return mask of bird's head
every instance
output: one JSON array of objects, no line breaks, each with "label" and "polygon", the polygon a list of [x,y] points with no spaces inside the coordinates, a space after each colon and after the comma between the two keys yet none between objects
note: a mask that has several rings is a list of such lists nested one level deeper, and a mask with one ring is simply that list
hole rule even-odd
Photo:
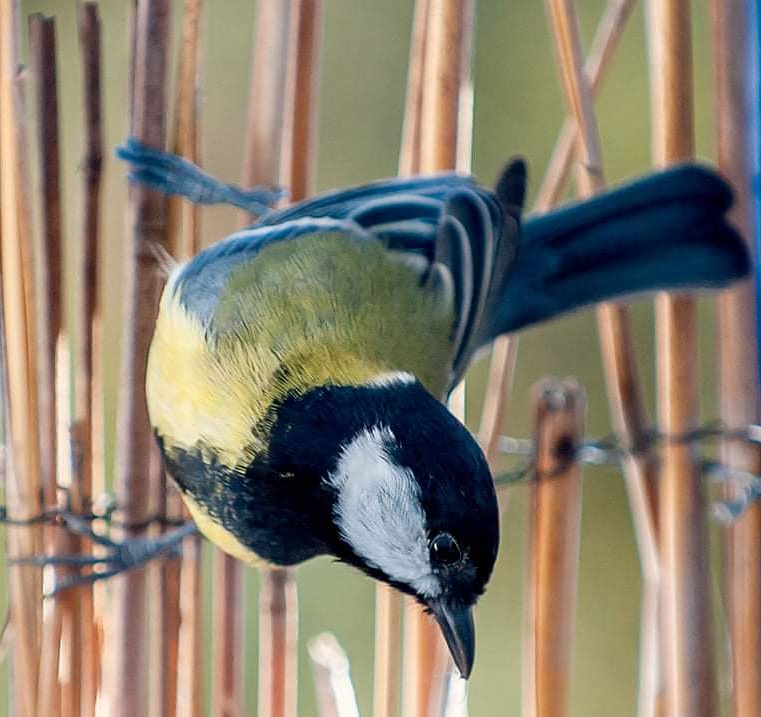
[{"label": "bird's head", "polygon": [[[474,660],[474,629],[471,609],[484,590],[496,560],[498,541],[498,510],[493,481],[481,449],[466,428],[412,376],[397,375],[364,387],[322,387],[299,399],[299,441],[303,446],[317,439],[320,451],[332,455],[320,478],[323,491],[329,496],[332,537],[329,550],[340,559],[416,598],[438,621],[460,673],[467,678]],[[293,457],[293,426],[291,422],[289,454]]]}]

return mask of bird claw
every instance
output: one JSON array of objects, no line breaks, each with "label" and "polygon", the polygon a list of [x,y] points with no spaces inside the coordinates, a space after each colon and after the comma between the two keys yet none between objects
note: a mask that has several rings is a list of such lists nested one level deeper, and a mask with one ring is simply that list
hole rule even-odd
[{"label": "bird claw", "polygon": [[[101,555],[33,555],[10,559],[11,564],[24,565],[68,567],[76,570],[76,574],[57,577],[56,582],[52,590],[46,593],[44,597],[52,597],[72,588],[94,583],[142,566],[159,557],[180,557],[182,540],[199,532],[194,522],[188,521],[178,527],[154,537],[135,537],[117,541],[95,532],[86,520],[74,515],[66,514],[61,516],[62,521],[69,531],[79,537],[88,539],[105,549],[105,553]],[[90,568],[88,572],[81,571]]]}]

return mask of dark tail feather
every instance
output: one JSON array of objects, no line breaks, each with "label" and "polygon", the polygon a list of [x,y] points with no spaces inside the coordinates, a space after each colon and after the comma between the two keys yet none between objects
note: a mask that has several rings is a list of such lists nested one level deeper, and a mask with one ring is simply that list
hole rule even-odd
[{"label": "dark tail feather", "polygon": [[683,165],[647,177],[589,200],[525,221],[515,261],[502,280],[490,313],[485,322],[482,345],[502,334],[593,304],[629,295],[660,290],[684,290],[720,288],[748,274],[750,261],[745,244],[728,222],[726,214],[732,203],[732,194],[727,184],[711,170],[697,165]]}]

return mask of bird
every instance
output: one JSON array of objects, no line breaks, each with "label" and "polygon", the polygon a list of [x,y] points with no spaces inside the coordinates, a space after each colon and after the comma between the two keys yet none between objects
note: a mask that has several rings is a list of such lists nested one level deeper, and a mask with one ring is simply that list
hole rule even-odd
[{"label": "bird", "polygon": [[216,243],[174,269],[165,284],[147,363],[146,395],[150,419],[166,466],[201,533],[227,553],[254,566],[290,566],[327,554],[413,597],[437,620],[461,677],[470,676],[475,658],[474,607],[492,575],[499,545],[499,513],[493,478],[479,442],[446,407],[446,398],[464,375],[470,363],[498,337],[597,303],[660,290],[721,289],[750,271],[746,245],[726,217],[734,199],[727,183],[707,165],[684,164],[643,177],[538,217],[522,217],[527,188],[527,164],[519,157],[508,162],[492,190],[459,173],[388,179],[329,192],[282,209],[269,208],[282,194],[277,190],[244,190],[219,182],[189,162],[130,140],[117,153],[131,165],[130,180],[201,203],[226,202],[260,215],[252,225]]}]

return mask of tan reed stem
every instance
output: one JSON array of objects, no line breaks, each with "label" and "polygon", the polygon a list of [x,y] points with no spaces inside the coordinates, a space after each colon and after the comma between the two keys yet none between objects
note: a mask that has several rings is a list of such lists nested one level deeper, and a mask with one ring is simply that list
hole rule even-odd
[{"label": "tan reed stem", "polygon": [[499,455],[499,439],[502,431],[508,403],[510,399],[517,358],[519,339],[517,335],[509,337],[500,337],[494,343],[491,356],[478,437],[490,466],[494,471]]},{"label": "tan reed stem", "polygon": [[399,171],[401,176],[420,173],[420,154],[422,102],[426,65],[425,61],[428,32],[429,13],[431,0],[416,0],[413,23],[403,124]]},{"label": "tan reed stem", "polygon": [[[403,149],[401,170],[426,173],[455,169],[465,172],[470,170],[470,135],[472,128],[472,95],[470,91],[470,69],[474,8],[471,0],[429,0],[416,9],[415,43],[412,49],[412,60],[421,60],[424,66],[411,65],[406,111],[413,113],[406,118],[404,139],[411,144]],[[404,714],[427,715],[434,706],[440,705],[446,670],[451,668],[447,650],[437,624],[409,600],[405,610],[405,667]],[[419,130],[415,133],[413,123],[419,110]],[[419,151],[419,166],[413,166],[416,151]],[[427,31],[424,38],[419,32],[423,24]]]},{"label": "tan reed stem", "polygon": [[178,715],[190,717],[200,717],[204,712],[205,705],[203,679],[204,664],[203,659],[204,652],[203,645],[202,562],[202,538],[198,535],[185,539],[183,545],[180,584],[180,612],[181,622],[179,634],[179,646],[176,707]]},{"label": "tan reed stem", "polygon": [[[244,186],[274,185],[281,181],[280,177],[282,164],[283,122],[285,113],[288,53],[293,8],[291,3],[282,3],[277,0],[259,0],[256,19],[246,138],[245,159],[242,177]],[[252,221],[252,217],[246,217],[244,221]]]},{"label": "tan reed stem", "polygon": [[[609,0],[599,24],[583,69],[592,97],[596,96],[602,85],[606,71],[617,48],[628,20],[636,4],[636,0]],[[565,120],[556,140],[548,167],[537,195],[535,206],[535,211],[546,211],[559,202],[572,165],[576,143],[577,127],[575,118],[569,114]]]},{"label": "tan reed stem", "polygon": [[[638,364],[629,308],[616,304],[604,304],[597,309],[598,326],[611,418],[614,428],[626,446],[640,448],[646,445],[650,424],[646,409],[644,389]],[[548,4],[553,25],[557,52],[560,61],[567,104],[575,125],[579,128],[577,185],[582,196],[590,196],[605,187],[601,148],[589,79],[582,66],[582,51],[574,2],[567,0],[550,0]],[[654,606],[657,600],[660,575],[655,509],[652,493],[657,467],[657,458],[651,449],[628,452],[623,467],[643,574],[643,606]],[[655,713],[660,684],[659,675],[657,613],[654,609],[643,610],[641,621],[641,636],[639,714],[644,717]]]},{"label": "tan reed stem", "polygon": [[262,572],[259,602],[260,613],[259,644],[259,714],[275,717],[295,715],[297,696],[297,641],[298,619],[297,590],[294,572],[290,569],[269,569]]},{"label": "tan reed stem", "polygon": [[323,4],[321,0],[299,0],[294,5],[291,25],[292,31],[288,63],[287,100],[285,135],[282,147],[282,181],[288,187],[291,201],[296,202],[310,196],[316,151],[317,115],[317,96],[319,73],[319,50]]},{"label": "tan reed stem", "polygon": [[[278,144],[281,154],[281,182],[289,189],[291,201],[299,201],[308,196],[311,190],[316,149],[318,81],[319,77],[319,52],[323,7],[321,0],[302,0],[292,5],[288,48],[286,93],[285,98],[284,126],[282,144]],[[259,714],[268,717],[289,717],[296,714],[297,700],[297,652],[298,614],[295,575],[291,569],[275,569],[262,571],[259,620],[260,630],[259,668],[260,672]],[[273,61],[283,46],[282,39],[271,48]],[[272,16],[281,34],[282,26]],[[265,115],[264,122],[271,122],[271,118]]]},{"label": "tan reed stem", "polygon": [[[396,717],[399,711],[401,600],[397,592],[388,586],[378,582],[376,589],[374,677],[373,698],[373,717]],[[405,176],[420,173],[420,144],[422,101],[423,92],[428,19],[430,0],[417,0],[414,15],[399,166],[399,175]]]},{"label": "tan reed stem", "polygon": [[375,628],[373,713],[375,717],[397,717],[399,705],[399,681],[401,622],[401,601],[397,592],[392,587],[380,583],[376,588]]},{"label": "tan reed stem", "polygon": [[[18,2],[7,1],[0,5],[0,224],[2,264],[3,320],[5,351],[6,423],[6,501],[9,518],[22,519],[38,514],[41,507],[38,398],[37,393],[37,359],[35,327],[34,267],[30,226],[23,82],[18,63]],[[30,566],[15,566],[9,570],[9,597],[11,618],[14,634],[23,637],[14,641],[12,661],[13,678],[12,693],[17,712],[24,717],[34,717],[37,706],[37,687],[41,630],[41,570]],[[8,557],[37,554],[42,550],[41,531],[36,527],[8,527]]]},{"label": "tan reed stem", "polygon": [[536,417],[536,481],[532,484],[529,538],[528,591],[525,630],[524,689],[523,717],[561,717],[570,713],[570,692],[575,612],[582,496],[581,470],[574,458],[577,446],[584,434],[585,397],[582,387],[574,380],[561,381],[552,378],[542,380],[534,386],[532,399]]},{"label": "tan reed stem", "polygon": [[[665,675],[666,713],[712,715],[716,710],[711,623],[708,539],[704,488],[694,446],[675,440],[666,440],[660,483],[659,509],[662,567],[661,613]],[[694,151],[691,26],[689,3],[684,0],[650,0],[648,5],[654,162],[661,166],[691,157]],[[697,324],[695,300],[689,296],[664,294],[656,300],[658,363],[658,412],[661,429],[667,436],[681,436],[695,428],[698,417]]]},{"label": "tan reed stem", "polygon": [[335,636],[329,633],[322,633],[308,642],[308,651],[313,672],[319,717],[359,717],[359,711],[351,678],[348,658]]},{"label": "tan reed stem", "polygon": [[[160,567],[159,583],[166,590],[161,590],[160,625],[155,632],[158,641],[166,635],[154,684],[152,688],[155,711],[159,714],[174,714],[200,717],[203,711],[202,617],[202,538],[196,534],[183,540],[182,560],[163,560]],[[172,148],[175,153],[197,164],[200,160],[198,143],[200,26],[202,17],[202,0],[185,0],[184,4],[175,106]],[[186,261],[200,250],[200,206],[174,197],[169,200],[169,220],[168,237],[170,253],[180,261]],[[175,489],[165,482],[163,513],[170,519],[189,518]]]},{"label": "tan reed stem", "polygon": [[[30,48],[30,64],[34,80],[34,102],[36,109],[39,176],[40,230],[35,238],[35,288],[37,312],[38,365],[37,369],[40,415],[40,476],[44,509],[54,509],[57,505],[57,450],[56,355],[61,337],[61,217],[58,124],[58,101],[55,20],[35,13],[29,20]],[[39,715],[58,715],[61,702],[61,686],[59,678],[59,663],[62,620],[71,602],[63,597],[48,601],[43,610],[39,677],[37,687]],[[64,536],[59,529],[49,526],[44,529],[45,553],[50,556],[62,552]]]},{"label": "tan reed stem", "polygon": [[[735,187],[735,203],[731,218],[753,249],[752,237],[757,229],[752,194],[754,174],[752,157],[759,130],[753,104],[759,88],[749,86],[747,76],[748,63],[755,62],[752,44],[753,26],[757,20],[753,3],[739,3],[723,0],[713,0],[711,5],[714,52],[715,115],[717,119],[717,151],[719,168]],[[750,717],[761,713],[761,542],[761,504],[753,504],[726,532],[726,591],[730,631],[733,714],[737,717]],[[748,339],[757,332],[756,298],[753,283],[751,279],[719,296],[720,413],[722,421],[731,428],[760,423],[758,343]],[[723,448],[723,460],[731,468],[758,474],[761,470],[761,452],[747,443],[727,442]]]},{"label": "tan reed stem", "polygon": [[[200,636],[194,633],[200,629],[200,605],[188,605],[188,601],[200,601],[200,550],[194,549],[200,537],[192,535],[183,542],[183,554],[179,559],[174,556],[165,557],[154,563],[152,577],[157,587],[152,593],[151,613],[156,616],[151,632],[152,654],[156,656],[155,669],[151,669],[149,687],[149,707],[151,715],[177,714],[178,700],[186,701],[186,714],[200,713],[202,702],[201,691]],[[200,0],[184,0],[175,97],[175,112],[171,143],[173,152],[197,163],[197,92],[200,19]],[[186,262],[200,247],[200,206],[171,196],[168,201],[166,247],[171,256]],[[156,514],[158,518],[173,521],[189,519],[179,494],[160,465],[156,465]],[[184,578],[189,591],[185,598],[189,621],[185,626],[184,682],[180,689],[182,610],[182,594],[183,570],[192,574]],[[189,550],[195,559],[185,566],[184,550]],[[162,525],[159,531],[166,532],[168,526]]]},{"label": "tan reed stem", "polygon": [[[93,495],[93,454],[98,440],[102,438],[101,431],[95,429],[96,399],[100,394],[95,388],[99,377],[95,372],[95,351],[99,328],[100,314],[98,291],[98,263],[100,238],[101,172],[102,165],[101,46],[100,22],[97,3],[89,2],[78,6],[78,29],[83,72],[83,102],[85,121],[84,151],[81,166],[82,175],[81,238],[78,249],[79,268],[76,274],[80,282],[75,317],[78,330],[73,359],[75,368],[75,413],[72,428],[72,437],[75,471],[71,494],[72,508],[75,512],[90,509]],[[81,682],[81,715],[94,715],[100,675],[98,635],[92,586],[81,586],[71,598],[77,601],[79,612],[79,654]],[[91,546],[84,545],[83,549],[91,553]]]},{"label": "tan reed stem", "polygon": [[[165,241],[165,203],[160,195],[137,185],[130,189],[129,231],[126,252],[126,294],[124,324],[126,333],[123,351],[116,472],[116,494],[121,518],[128,524],[142,524],[149,517],[151,489],[149,477],[156,463],[153,457],[157,449],[152,438],[144,394],[146,358],[156,316],[160,282],[155,250]],[[146,714],[146,571],[141,569],[115,577],[112,586],[112,649],[106,651],[111,661],[110,706],[112,716]],[[167,66],[167,44],[171,3],[167,0],[138,0],[136,17],[132,131],[138,140],[151,147],[164,149]],[[127,536],[138,535],[137,531],[127,529]]]},{"label": "tan reed stem", "polygon": [[[262,0],[257,8],[245,156],[242,172],[242,184],[278,184],[280,178],[288,49],[292,3],[279,3],[274,0]],[[214,567],[218,587],[214,597],[213,621],[215,633],[224,635],[214,656],[212,699],[214,714],[224,714],[225,704],[240,712],[243,701],[244,638],[243,617],[243,565],[215,550]],[[268,714],[261,709],[272,703],[271,686],[262,676],[262,669],[267,670],[272,663],[271,654],[262,655],[262,639],[260,636],[259,714]],[[269,624],[260,617],[260,635],[269,630]],[[260,596],[260,616],[265,612],[263,592]],[[250,222],[250,217],[243,217],[242,223]]]}]

